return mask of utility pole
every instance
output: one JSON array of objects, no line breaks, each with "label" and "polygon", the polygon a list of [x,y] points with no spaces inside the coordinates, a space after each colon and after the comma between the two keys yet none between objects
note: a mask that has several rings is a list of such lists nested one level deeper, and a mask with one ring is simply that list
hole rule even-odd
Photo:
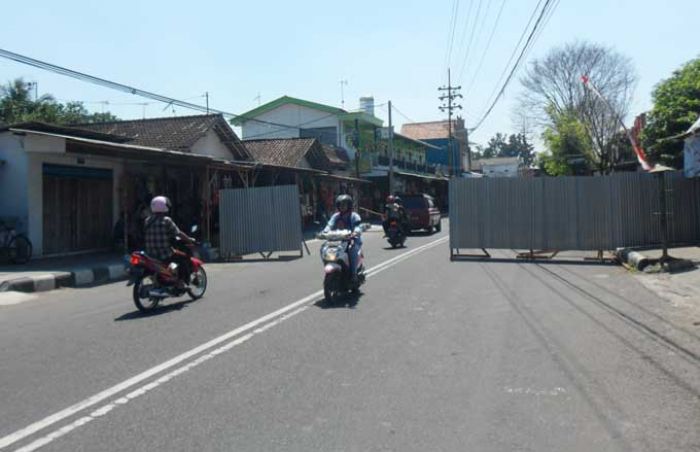
[{"label": "utility pole", "polygon": [[450,70],[448,67],[448,85],[438,88],[439,91],[446,91],[447,94],[442,95],[438,98],[443,102],[447,101],[447,105],[443,104],[439,108],[443,113],[446,109],[448,112],[448,151],[449,173],[451,178],[454,174],[454,160],[452,124],[452,118],[453,110],[458,109],[462,109],[462,106],[454,103],[454,99],[464,97],[457,92],[461,89],[461,86],[451,86],[451,77]]},{"label": "utility pole", "polygon": [[389,195],[391,195],[395,192],[393,190],[394,174],[394,160],[393,137],[392,112],[392,104],[390,100],[388,102],[388,140],[389,162]]},{"label": "utility pole", "polygon": [[338,82],[340,83],[341,93],[341,108],[344,109],[344,86],[346,86],[348,85],[348,81],[344,79],[342,79]]},{"label": "utility pole", "polygon": [[465,144],[467,152],[467,171],[471,172],[472,166],[472,162],[471,149],[469,145],[469,130],[465,125],[464,129],[465,135]]},{"label": "utility pole", "polygon": [[353,138],[355,149],[355,168],[356,176],[359,180],[360,176],[360,141],[359,120],[356,118],[354,122],[354,140]]},{"label": "utility pole", "polygon": [[205,92],[206,104],[206,113],[208,116],[209,112],[209,96],[208,92],[209,91]]}]

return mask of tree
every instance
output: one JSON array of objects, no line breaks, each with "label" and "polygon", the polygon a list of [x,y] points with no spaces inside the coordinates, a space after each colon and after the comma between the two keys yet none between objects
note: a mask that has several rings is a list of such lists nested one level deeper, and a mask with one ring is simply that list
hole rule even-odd
[{"label": "tree", "polygon": [[533,162],[533,153],[534,147],[528,141],[527,137],[521,133],[508,136],[498,133],[490,139],[482,154],[484,158],[505,157],[519,157],[527,167]]},{"label": "tree", "polygon": [[[626,117],[636,81],[636,77],[630,59],[608,48],[587,42],[576,42],[550,51],[544,58],[533,61],[521,81],[524,91],[521,96],[519,108],[537,118],[541,126],[550,128],[555,126],[559,117],[573,115],[580,123],[590,138],[591,149],[587,156],[590,165],[602,172],[608,172],[613,165],[612,144],[619,131],[619,119]],[[588,76],[602,95],[607,100],[609,105],[585,88],[581,80],[582,75]]]},{"label": "tree", "polygon": [[663,81],[656,86],[652,94],[654,104],[652,110],[647,116],[647,123],[643,133],[643,142],[652,159],[673,167],[678,168],[683,167],[683,142],[678,140],[663,140],[685,132],[697,119],[700,114],[700,58],[696,58],[675,71],[669,79]]},{"label": "tree", "polygon": [[592,146],[589,135],[582,123],[574,112],[566,112],[562,114],[553,114],[553,124],[546,127],[542,135],[543,140],[548,150],[547,154],[540,155],[539,165],[548,175],[556,176],[588,173],[588,159]]},{"label": "tree", "polygon": [[118,119],[109,112],[103,113],[90,113],[84,106],[82,102],[69,102],[64,104],[57,102],[53,96],[46,94],[34,100],[32,99],[31,84],[19,78],[0,88],[0,122],[11,124],[33,121],[38,121],[56,124],[67,124],[101,122]]},{"label": "tree", "polygon": [[483,151],[483,158],[492,158],[499,157],[503,151],[507,144],[506,141],[506,136],[500,133],[498,133],[489,140],[486,146]]}]

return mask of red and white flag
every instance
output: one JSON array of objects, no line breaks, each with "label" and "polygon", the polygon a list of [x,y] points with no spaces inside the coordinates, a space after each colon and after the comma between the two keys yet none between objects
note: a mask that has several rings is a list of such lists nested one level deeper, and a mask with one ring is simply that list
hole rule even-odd
[{"label": "red and white flag", "polygon": [[[643,125],[642,122],[641,117],[636,117],[633,129],[634,133],[629,130],[619,116],[616,116],[617,120],[625,131],[640,164],[645,171],[649,171],[653,169],[653,166],[649,163],[646,155],[639,141],[639,134]],[[604,96],[598,91],[587,75],[582,75],[581,79],[585,87],[595,94],[598,98],[602,100],[612,113],[616,115],[615,111]]]}]

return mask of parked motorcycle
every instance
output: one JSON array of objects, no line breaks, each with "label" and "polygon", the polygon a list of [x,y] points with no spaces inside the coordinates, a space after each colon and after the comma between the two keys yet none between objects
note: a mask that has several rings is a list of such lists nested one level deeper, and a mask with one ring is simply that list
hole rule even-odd
[{"label": "parked motorcycle", "polygon": [[[337,230],[318,234],[318,238],[325,240],[321,247],[320,253],[325,273],[323,285],[325,301],[330,304],[342,294],[349,292],[358,293],[360,286],[365,283],[364,253],[360,252],[356,263],[357,267],[357,282],[353,283],[350,268],[350,257],[348,251],[350,247],[355,246],[355,237],[350,230]],[[363,224],[362,231],[368,230],[369,225]]]},{"label": "parked motorcycle", "polygon": [[[174,243],[175,252],[182,253],[188,257],[191,268],[189,281],[185,281],[184,288],[179,288],[178,266],[174,263],[167,264],[150,257],[143,250],[131,253],[128,270],[129,278],[128,286],[133,286],[133,300],[137,308],[142,312],[147,312],[155,309],[162,300],[171,297],[179,297],[187,293],[193,301],[200,298],[205,294],[207,286],[207,275],[203,265],[203,261],[198,258],[193,250],[194,246],[178,240]],[[196,232],[197,227],[192,227],[192,233]]]},{"label": "parked motorcycle", "polygon": [[395,248],[400,246],[403,247],[406,240],[406,236],[398,220],[393,218],[388,220],[387,231],[387,239],[392,248]]}]

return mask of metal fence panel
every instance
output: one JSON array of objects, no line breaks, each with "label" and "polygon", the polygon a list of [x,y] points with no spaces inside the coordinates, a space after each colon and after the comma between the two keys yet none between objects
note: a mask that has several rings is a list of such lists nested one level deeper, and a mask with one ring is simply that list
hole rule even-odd
[{"label": "metal fence panel", "polygon": [[299,191],[296,185],[261,187],[239,189],[226,189],[220,191],[219,212],[220,240],[220,251],[222,255],[241,255],[253,253],[269,253],[279,251],[301,251],[303,237],[302,233]]},{"label": "metal fence panel", "polygon": [[687,179],[679,172],[670,172],[662,176],[644,173],[625,173],[592,177],[454,179],[450,181],[450,241],[453,249],[501,248],[522,249],[551,249],[602,250],[620,247],[654,245],[661,242],[660,211],[661,176],[665,182],[669,229],[669,244],[694,243],[700,240],[700,180]]}]

